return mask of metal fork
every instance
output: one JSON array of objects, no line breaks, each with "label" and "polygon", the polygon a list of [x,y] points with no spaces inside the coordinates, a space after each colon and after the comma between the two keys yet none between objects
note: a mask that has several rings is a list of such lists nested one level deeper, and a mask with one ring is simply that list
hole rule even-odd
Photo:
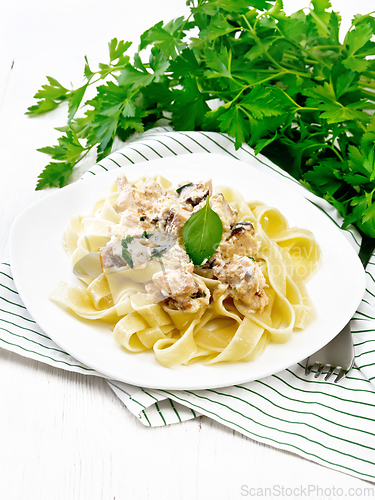
[{"label": "metal fork", "polygon": [[340,369],[334,382],[336,383],[340,381],[349,371],[352,368],[354,360],[354,348],[349,322],[334,339],[321,349],[306,359],[305,375],[308,375],[313,367],[317,364],[318,368],[313,378],[317,378],[321,375],[325,368],[329,368],[324,380],[328,380],[335,371],[336,369]]}]

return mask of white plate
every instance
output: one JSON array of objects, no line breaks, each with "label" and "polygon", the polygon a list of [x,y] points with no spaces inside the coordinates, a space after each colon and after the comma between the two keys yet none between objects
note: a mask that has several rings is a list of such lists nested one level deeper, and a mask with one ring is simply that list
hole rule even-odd
[{"label": "white plate", "polygon": [[69,186],[39,201],[18,216],[13,226],[10,239],[10,250],[12,270],[17,288],[24,303],[40,327],[62,348],[86,365],[113,379],[144,387],[168,389],[198,389],[228,386],[266,377],[298,362],[328,343],[350,320],[363,296],[365,285],[365,274],[359,259],[341,231],[317,208],[294,191],[253,167],[225,156],[210,154],[194,154],[154,160],[125,168],[128,179],[134,180],[142,175],[161,174],[174,183],[188,179],[194,181],[212,178],[214,184],[224,184],[239,190],[246,200],[258,199],[278,208],[287,218],[290,224],[311,230],[321,247],[323,258],[321,268],[307,286],[319,316],[304,330],[295,333],[287,344],[270,344],[262,356],[249,363],[232,363],[207,366],[197,363],[187,367],[165,368],[156,361],[152,352],[136,354],[127,353],[114,341],[110,326],[106,323],[82,320],[64,310],[47,298],[59,279],[74,284],[80,283],[72,274],[69,260],[62,247],[61,240],[66,224],[72,216],[87,212],[98,198],[103,197],[118,174],[118,168]]}]

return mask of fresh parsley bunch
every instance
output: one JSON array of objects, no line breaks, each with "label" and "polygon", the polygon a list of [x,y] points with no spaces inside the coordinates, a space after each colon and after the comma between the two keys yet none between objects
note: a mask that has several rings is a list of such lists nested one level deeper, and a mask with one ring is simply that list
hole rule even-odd
[{"label": "fresh parsley bunch", "polygon": [[[339,40],[340,14],[327,11],[331,6],[329,0],[312,0],[311,8],[298,11],[290,16],[284,14],[282,0],[188,0],[191,12],[188,18],[181,17],[166,24],[159,22],[142,34],[138,51],[132,61],[126,53],[131,43],[113,39],[109,44],[109,62],[92,71],[86,58],[84,70],[85,83],[77,89],[67,89],[52,77],[36,94],[37,103],[28,109],[28,114],[35,115],[47,112],[66,102],[68,106],[67,126],[57,129],[64,133],[56,145],[39,149],[53,158],[40,175],[37,188],[66,185],[76,164],[93,148],[97,148],[98,160],[110,154],[115,135],[124,140],[135,132],[143,132],[162,118],[167,118],[175,130],[207,130],[224,132],[235,138],[236,149],[246,143],[260,151],[318,195],[332,203],[344,217],[344,227],[353,224],[368,238],[363,240],[373,248],[375,233],[375,119],[372,112],[375,106],[375,60],[368,57],[375,55],[375,43],[370,40],[375,33],[375,17],[369,14],[355,16],[342,44]],[[97,96],[84,102],[85,91],[91,85],[97,85]],[[140,56],[146,47],[152,48],[148,62]],[[209,105],[211,99],[218,99],[223,103],[212,110]],[[190,38],[193,28],[198,35]],[[84,111],[80,116],[76,115],[79,108]]]}]

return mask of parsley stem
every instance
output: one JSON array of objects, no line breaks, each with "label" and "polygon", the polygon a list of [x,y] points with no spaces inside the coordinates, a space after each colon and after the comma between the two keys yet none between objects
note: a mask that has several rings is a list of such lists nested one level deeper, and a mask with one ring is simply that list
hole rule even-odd
[{"label": "parsley stem", "polygon": [[[292,97],[287,94],[284,90],[279,87],[279,91],[281,91],[285,96],[286,97],[297,107],[296,111],[301,109],[305,109],[307,108],[303,108],[296,103]],[[310,108],[313,109],[315,108]]]},{"label": "parsley stem", "polygon": [[249,22],[245,15],[240,16],[243,18],[249,29],[248,31],[249,31],[253,34],[254,38],[257,43],[261,48],[264,54],[269,60],[271,62],[277,67],[282,70],[284,69],[280,64],[275,61],[273,57],[269,54],[267,50],[262,43],[257,34],[255,29],[256,21],[253,28]]},{"label": "parsley stem", "polygon": [[[235,102],[241,95],[244,91],[252,88],[255,86],[273,79],[275,79],[285,74],[283,73],[285,72],[281,72],[276,74],[262,80],[254,82],[254,83],[249,85],[243,86],[243,87],[240,91],[232,100],[226,102],[231,104]],[[215,93],[211,91],[205,91],[207,93],[211,93],[209,94]],[[223,92],[215,92],[222,95]],[[293,101],[292,102],[297,106],[299,105]],[[290,99],[291,99],[286,93],[285,95]]]},{"label": "parsley stem", "polygon": [[78,164],[81,160],[83,160],[90,151],[92,148],[93,147],[89,147],[87,148],[86,148],[85,152],[79,156],[77,160],[74,164],[74,166]]},{"label": "parsley stem", "polygon": [[359,127],[365,132],[367,131],[366,127],[358,120],[356,122]]},{"label": "parsley stem", "polygon": [[314,10],[310,9],[310,13],[313,18],[314,18],[318,25],[319,24],[329,35],[329,30],[326,24],[315,14]]},{"label": "parsley stem", "polygon": [[297,71],[291,70],[293,69],[286,68],[281,65],[271,56],[266,48],[262,43],[255,30],[248,21],[245,15],[240,16],[245,20],[246,23],[249,28],[249,30],[252,34],[253,35],[256,42],[261,48],[264,54],[270,62],[272,62],[278,69],[282,71],[282,73],[288,73],[295,74],[298,76],[306,77],[311,78],[311,75]]},{"label": "parsley stem", "polygon": [[186,36],[185,33],[183,33],[183,31],[186,25],[189,21],[190,19],[193,15],[192,11],[189,15],[184,21],[182,25],[179,29],[179,33],[182,33],[185,35],[181,38],[181,40]]},{"label": "parsley stem", "polygon": [[[369,88],[375,89],[375,81],[369,82],[363,82],[359,81],[358,84],[361,88],[362,86],[361,84],[363,84],[363,86],[364,89]],[[375,93],[372,93],[372,97],[375,98]]]},{"label": "parsley stem", "polygon": [[[367,97],[372,100],[375,100],[375,93],[370,91],[367,91],[366,88],[362,88],[361,86],[361,91],[362,95],[366,96]],[[371,88],[375,88],[375,87],[371,87]],[[366,87],[368,87],[367,84]]]},{"label": "parsley stem", "polygon": [[[254,24],[254,29],[250,24],[247,19],[245,15],[240,16],[245,20],[246,23],[249,28],[249,30],[253,35],[257,43],[261,48],[266,57],[278,68],[286,72],[298,75],[299,76],[311,78],[311,75],[307,73],[303,73],[289,69],[290,68],[285,68],[281,65],[272,57],[264,46],[259,38],[256,33],[255,29],[256,21]],[[283,34],[277,25],[276,26],[277,30],[281,36],[277,37],[286,41],[290,43],[297,48],[310,56],[314,60],[320,63],[329,68],[331,67],[322,61],[318,59],[300,45],[297,45]]]},{"label": "parsley stem", "polygon": [[345,161],[344,160],[342,156],[333,145],[329,144],[315,143],[317,144],[313,144],[310,146],[321,146],[322,149],[325,148],[331,149],[337,156],[341,161]]},{"label": "parsley stem", "polygon": [[[284,53],[284,57],[286,57],[294,61],[301,61],[306,67],[306,64],[315,64],[318,62],[315,58],[313,59],[306,58],[302,59],[303,58],[293,55],[295,54],[288,50],[287,49]],[[311,74],[309,74],[309,77],[311,77]]]},{"label": "parsley stem", "polygon": [[246,88],[251,88],[262,83],[266,82],[270,80],[276,79],[284,75],[285,73],[284,71],[270,76],[261,80],[257,81],[252,84],[246,86]]},{"label": "parsley stem", "polygon": [[375,71],[371,70],[366,70],[362,75],[362,76],[366,76],[367,77],[371,80],[373,80],[375,75]]},{"label": "parsley stem", "polygon": [[298,105],[297,103],[298,109],[297,107],[296,111],[301,111],[299,112],[306,111],[318,111],[318,108],[308,107],[304,107],[298,106]]},{"label": "parsley stem", "polygon": [[298,44],[294,42],[283,34],[280,30],[278,26],[276,26],[277,31],[283,35],[283,39],[288,42],[299,51],[300,51],[306,54],[310,57],[310,60],[305,59],[305,61],[309,61],[308,62],[312,61],[316,63],[322,64],[324,66],[328,68],[331,68],[329,64],[326,63],[322,60],[313,55],[310,51],[301,46],[301,44]]},{"label": "parsley stem", "polygon": [[342,45],[340,44],[333,44],[331,45],[318,45],[313,47],[312,50],[313,51],[321,49],[325,50],[326,49],[332,49],[336,47],[336,48],[338,47],[342,48]]},{"label": "parsley stem", "polygon": [[310,79],[311,77],[311,73],[303,72],[297,72],[292,69],[294,68],[289,65],[291,64],[289,64],[284,61],[283,63],[283,67],[288,71],[285,72],[284,70],[284,73],[290,73],[295,74],[298,76],[305,77]]},{"label": "parsley stem", "polygon": [[330,148],[337,156],[343,163],[344,159],[341,154],[337,151],[337,147],[336,149],[335,147],[331,145]]}]

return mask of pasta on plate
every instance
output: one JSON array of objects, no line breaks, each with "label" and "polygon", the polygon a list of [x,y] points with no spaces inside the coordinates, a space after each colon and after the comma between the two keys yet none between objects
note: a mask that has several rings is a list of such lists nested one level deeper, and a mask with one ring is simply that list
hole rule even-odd
[{"label": "pasta on plate", "polygon": [[[132,184],[121,173],[107,196],[96,203],[89,215],[75,217],[68,223],[63,240],[75,274],[84,286],[75,286],[61,281],[49,297],[84,319],[105,321],[113,324],[114,339],[129,352],[153,351],[158,362],[167,367],[202,361],[208,365],[220,362],[250,361],[261,355],[269,342],[283,343],[288,341],[295,329],[302,329],[314,319],[315,309],[304,285],[319,268],[320,249],[312,233],[308,230],[289,226],[287,220],[278,210],[258,201],[247,202],[235,189],[220,185],[213,190],[211,181],[198,183],[184,182],[175,187],[164,177],[142,178]],[[197,263],[191,250],[193,244],[208,255]],[[193,232],[194,243],[187,241]]]}]

